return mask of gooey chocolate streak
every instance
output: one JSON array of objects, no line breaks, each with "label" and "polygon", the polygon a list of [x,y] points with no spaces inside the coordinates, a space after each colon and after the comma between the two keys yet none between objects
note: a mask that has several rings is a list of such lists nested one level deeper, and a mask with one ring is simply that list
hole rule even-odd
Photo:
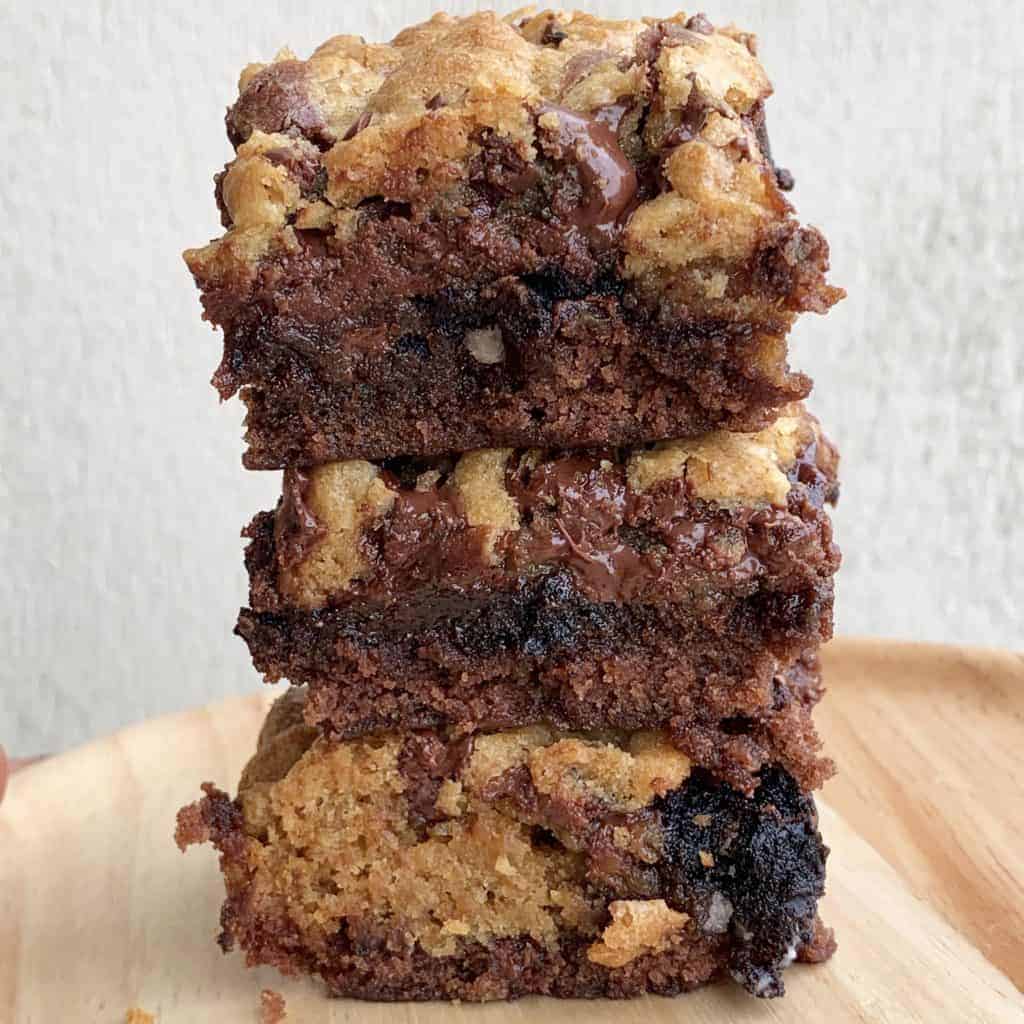
[{"label": "gooey chocolate streak", "polygon": [[[360,543],[371,573],[331,599],[335,605],[362,598],[389,603],[396,595],[427,586],[467,590],[477,586],[507,586],[539,573],[567,567],[583,595],[596,602],[621,602],[678,599],[710,577],[716,588],[748,588],[761,576],[805,575],[807,564],[820,564],[825,575],[836,556],[820,508],[836,494],[830,449],[813,442],[805,446],[787,475],[794,486],[787,509],[750,505],[732,509],[717,508],[690,498],[684,478],[665,481],[640,494],[627,487],[625,464],[615,451],[572,453],[535,464],[526,452],[510,458],[504,483],[519,509],[520,527],[493,539],[489,528],[469,526],[461,496],[449,483],[422,491],[404,487],[395,475],[385,470],[381,478],[397,495],[391,510],[365,530]],[[302,487],[295,482],[286,486],[277,514],[277,562],[283,569],[295,566],[322,536],[322,528],[306,507]]]},{"label": "gooey chocolate streak", "polygon": [[302,562],[313,548],[322,538],[326,531],[307,504],[307,497],[310,480],[308,473],[298,467],[292,467],[284,472],[282,497],[275,516],[274,531],[275,547],[279,564],[285,569]]},{"label": "gooey chocolate streak", "polygon": [[572,163],[576,168],[582,193],[583,203],[568,203],[559,195],[553,204],[556,213],[585,233],[598,245],[612,245],[622,216],[628,209],[637,191],[638,181],[635,169],[620,147],[615,129],[604,118],[590,117],[569,109],[551,104],[543,104],[537,109],[538,125],[543,129],[545,125],[545,115],[554,114],[559,122],[556,130],[541,132],[542,144],[556,160]]}]

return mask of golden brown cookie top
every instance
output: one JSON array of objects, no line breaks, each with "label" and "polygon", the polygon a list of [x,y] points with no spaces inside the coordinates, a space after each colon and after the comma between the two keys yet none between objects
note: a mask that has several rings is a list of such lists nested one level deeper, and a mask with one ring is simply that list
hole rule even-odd
[{"label": "golden brown cookie top", "polygon": [[[595,237],[611,233],[623,256],[621,272],[643,291],[674,294],[678,302],[709,301],[740,315],[764,309],[734,294],[726,303],[731,264],[749,262],[775,226],[791,220],[791,209],[779,189],[763,129],[762,103],[772,92],[751,34],[713,26],[701,15],[615,21],[572,10],[499,15],[488,11],[457,18],[443,13],[402,32],[389,44],[370,44],[355,36],[334,36],[303,61],[283,49],[271,63],[246,67],[226,123],[237,154],[221,180],[220,194],[229,229],[222,238],[185,256],[204,288],[249,275],[262,258],[295,251],[295,229],[318,230],[342,244],[357,236],[366,200],[381,200],[448,217],[471,216],[465,188],[480,171],[481,155],[500,143],[506,164],[515,162],[514,182],[505,171],[501,187],[525,192],[553,168],[569,169],[579,193],[562,219]],[[841,295],[833,289],[814,300],[823,310]]]},{"label": "golden brown cookie top", "polygon": [[[495,132],[515,143],[527,160],[536,155],[538,111],[547,103],[592,116],[611,105],[651,98],[650,71],[656,72],[659,101],[657,131],[668,127],[674,115],[691,105],[696,93],[725,120],[736,122],[772,89],[753,51],[752,36],[714,28],[703,18],[678,14],[664,20],[606,20],[581,12],[551,10],[531,15],[518,13],[502,18],[490,11],[457,18],[440,12],[426,23],[403,30],[389,45],[374,45],[352,36],[334,36],[302,62],[285,49],[268,65],[250,65],[241,75],[238,100],[227,121],[233,141],[241,145],[255,131],[310,139],[327,153],[329,201],[336,206],[353,206],[367,196],[382,195],[398,200],[457,179],[481,132]],[[736,138],[717,122],[711,134],[719,144]]]}]

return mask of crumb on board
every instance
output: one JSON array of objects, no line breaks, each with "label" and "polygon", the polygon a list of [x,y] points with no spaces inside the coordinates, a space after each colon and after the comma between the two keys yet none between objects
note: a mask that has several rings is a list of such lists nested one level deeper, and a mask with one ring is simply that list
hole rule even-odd
[{"label": "crumb on board", "polygon": [[140,1008],[136,1007],[128,1008],[125,1015],[125,1024],[154,1024],[155,1020],[155,1016]]},{"label": "crumb on board", "polygon": [[261,1024],[279,1024],[287,1017],[285,999],[280,993],[270,989],[263,989],[260,996],[261,1012]]}]

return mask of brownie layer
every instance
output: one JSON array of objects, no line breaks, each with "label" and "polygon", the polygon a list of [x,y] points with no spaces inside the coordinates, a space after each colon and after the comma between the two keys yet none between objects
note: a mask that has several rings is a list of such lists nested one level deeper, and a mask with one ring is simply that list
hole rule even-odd
[{"label": "brownie layer", "polygon": [[813,803],[781,769],[766,769],[754,798],[745,798],[697,770],[657,732],[570,734],[537,727],[452,740],[429,730],[333,744],[302,723],[302,693],[295,690],[273,710],[234,801],[207,783],[205,799],[179,813],[178,844],[211,841],[219,851],[228,894],[222,915],[224,949],[240,944],[249,961],[322,976],[333,994],[382,999],[455,998],[481,1000],[536,994],[584,996],[682,992],[727,972],[756,996],[782,994],[781,970],[796,958],[824,959],[833,944],[816,919],[827,852],[818,833]]},{"label": "brownie layer", "polygon": [[[716,776],[747,792],[756,782],[756,772],[768,761],[783,763],[807,789],[817,788],[832,771],[811,721],[811,710],[820,690],[816,659],[809,655],[788,669],[766,650],[763,622],[740,634],[749,625],[739,616],[723,626],[725,636],[708,638],[703,627],[672,610],[577,605],[560,590],[563,578],[546,580],[536,602],[517,609],[519,622],[491,603],[482,614],[411,631],[357,623],[334,611],[295,616],[241,612],[236,632],[247,641],[255,665],[269,682],[284,678],[310,686],[309,721],[328,734],[350,738],[385,729],[443,727],[461,732],[547,722],[567,729],[664,727],[681,750]],[[789,626],[806,644],[809,635],[820,636],[829,605],[800,611],[812,622]]]},{"label": "brownie layer", "polygon": [[[759,360],[774,340],[744,327],[734,330],[714,324],[684,331],[670,328],[636,345],[645,332],[604,314],[609,303],[589,299],[578,302],[553,302],[541,317],[554,323],[552,337],[518,338],[503,332],[498,362],[481,363],[468,352],[466,339],[480,333],[495,337],[503,328],[472,326],[481,322],[483,303],[463,323],[453,319],[450,331],[438,332],[423,324],[402,333],[377,356],[327,357],[330,368],[294,355],[287,348],[235,335],[227,340],[225,361],[214,379],[225,398],[239,388],[246,407],[244,465],[251,470],[306,466],[341,458],[374,458],[468,450],[486,445],[549,446],[632,444],[659,438],[698,434],[711,429],[757,430],[786,402],[808,396],[812,383],[805,374],[762,374]],[[535,302],[529,292],[519,292],[515,301]]]},{"label": "brownie layer", "polygon": [[532,19],[504,22],[488,12],[456,20],[441,15],[382,46],[336,36],[305,62],[283,53],[273,64],[245,69],[227,127],[237,154],[217,182],[225,236],[185,256],[201,290],[206,318],[224,330],[225,354],[214,380],[224,397],[241,390],[249,408],[247,465],[257,468],[462,450],[489,445],[619,445],[713,429],[758,429],[785,403],[806,395],[811,382],[787,368],[785,334],[800,311],[825,312],[843,293],[825,283],[829,249],[818,231],[800,226],[779,188],[792,180],[774,168],[764,125],[764,101],[771,91],[749,34],[715,29],[703,18],[611,22],[576,13],[549,12]]}]

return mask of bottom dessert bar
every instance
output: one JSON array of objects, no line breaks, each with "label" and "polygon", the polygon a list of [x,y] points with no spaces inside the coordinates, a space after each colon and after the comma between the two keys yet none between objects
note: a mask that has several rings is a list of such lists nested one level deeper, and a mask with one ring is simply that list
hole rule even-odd
[{"label": "bottom dessert bar", "polygon": [[340,742],[320,737],[303,719],[304,692],[296,688],[272,709],[234,801],[208,783],[205,798],[179,812],[177,839],[180,847],[209,840],[219,851],[228,895],[221,914],[223,949],[241,946],[250,963],[321,976],[333,995],[378,999],[505,999],[532,994],[577,997],[677,994],[728,974],[755,996],[778,996],[784,992],[781,971],[795,960],[820,961],[835,947],[817,915],[828,852],[819,835],[813,801],[781,768],[764,769],[753,797],[746,797],[695,768],[659,731],[563,733],[541,725],[451,740],[434,731],[387,734]]}]

